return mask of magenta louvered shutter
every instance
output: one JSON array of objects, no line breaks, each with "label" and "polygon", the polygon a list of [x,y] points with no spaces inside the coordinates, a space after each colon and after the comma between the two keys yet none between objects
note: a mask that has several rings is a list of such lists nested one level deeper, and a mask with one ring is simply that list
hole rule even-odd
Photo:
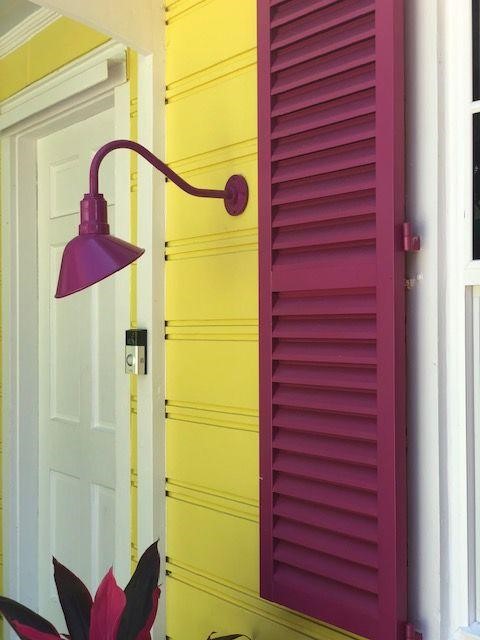
[{"label": "magenta louvered shutter", "polygon": [[258,0],[259,79],[260,313],[261,531],[261,596],[372,640],[395,640],[405,636],[406,608],[405,340],[403,224],[404,216],[403,33],[403,0]]}]

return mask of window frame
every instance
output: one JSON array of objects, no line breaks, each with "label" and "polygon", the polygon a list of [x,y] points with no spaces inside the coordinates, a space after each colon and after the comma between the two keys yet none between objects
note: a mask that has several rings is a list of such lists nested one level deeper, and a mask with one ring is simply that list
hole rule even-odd
[{"label": "window frame", "polygon": [[443,206],[440,212],[439,231],[444,251],[444,261],[439,260],[439,294],[444,297],[438,312],[443,334],[440,349],[439,427],[442,446],[440,453],[440,508],[446,518],[441,524],[441,561],[445,566],[441,579],[441,598],[448,606],[448,635],[461,626],[466,626],[480,620],[480,557],[477,551],[480,547],[480,496],[475,483],[480,480],[480,415],[475,398],[476,381],[480,372],[480,362],[476,363],[476,354],[480,355],[479,335],[474,334],[480,326],[480,259],[473,260],[473,115],[480,112],[480,100],[473,101],[473,0],[464,0],[454,7],[449,3],[443,3],[440,27],[440,59],[445,60],[445,68],[439,70],[439,92],[441,116],[439,131],[440,157],[440,194]]}]

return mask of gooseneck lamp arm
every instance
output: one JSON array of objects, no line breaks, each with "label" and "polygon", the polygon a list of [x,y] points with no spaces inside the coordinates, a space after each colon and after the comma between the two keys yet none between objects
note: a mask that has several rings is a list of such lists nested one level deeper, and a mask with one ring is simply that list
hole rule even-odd
[{"label": "gooseneck lamp arm", "polygon": [[187,182],[166,164],[145,147],[137,142],[125,139],[118,139],[105,144],[95,153],[90,166],[90,194],[98,195],[99,176],[98,178],[100,165],[105,156],[114,150],[123,148],[132,150],[140,155],[181,189],[190,195],[198,197],[223,199],[227,210],[230,215],[238,215],[244,211],[248,200],[248,186],[243,176],[235,175],[231,176],[223,190],[197,188]]},{"label": "gooseneck lamp arm", "polygon": [[99,168],[104,157],[113,150],[122,148],[129,149],[139,154],[176,185],[190,195],[201,197],[223,199],[224,205],[228,213],[233,216],[239,215],[245,210],[248,200],[248,184],[242,175],[231,175],[223,190],[203,189],[192,186],[146,148],[138,143],[130,140],[114,140],[101,147],[93,157],[90,168],[90,192],[86,194],[80,204],[80,217],[79,234],[68,243],[64,249],[56,294],[56,298],[61,298],[84,289],[118,271],[133,262],[143,254],[144,250],[110,234],[107,212],[107,202],[99,191]]}]

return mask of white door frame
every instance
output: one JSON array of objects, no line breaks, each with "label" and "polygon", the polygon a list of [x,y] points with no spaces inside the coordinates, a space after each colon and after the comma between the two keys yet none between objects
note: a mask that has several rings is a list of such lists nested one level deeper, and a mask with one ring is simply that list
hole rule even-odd
[{"label": "white door frame", "polygon": [[[3,490],[4,538],[3,542],[5,593],[36,609],[37,534],[38,400],[37,395],[38,355],[36,257],[36,139],[74,122],[111,106],[115,108],[116,137],[129,137],[130,107],[129,85],[125,81],[124,46],[110,42],[33,85],[0,105],[0,125],[9,127],[0,131],[2,147],[2,296]],[[161,418],[148,419],[148,407],[158,404],[163,394],[163,365],[162,350],[156,342],[163,317],[163,291],[161,274],[163,270],[161,262],[163,229],[152,221],[152,202],[158,199],[160,191],[152,187],[152,177],[142,169],[139,190],[142,209],[139,221],[139,240],[148,250],[141,268],[142,277],[151,282],[150,270],[155,262],[158,276],[155,282],[155,308],[139,309],[139,319],[146,328],[158,327],[157,332],[150,331],[149,359],[154,375],[147,375],[140,385],[138,402],[143,414],[138,452],[144,450],[146,440],[160,442]],[[117,455],[117,499],[122,505],[123,520],[118,523],[116,556],[120,561],[116,569],[118,581],[123,585],[130,575],[131,533],[130,502],[130,402],[128,377],[123,372],[123,349],[119,349],[116,366],[119,400],[124,403],[119,412]],[[150,464],[140,465],[139,484],[139,503],[149,495],[150,501],[139,513],[139,540],[153,540],[163,528],[163,507],[153,515],[154,506],[162,503],[164,468],[157,466],[157,453],[149,449]],[[129,170],[129,154],[116,153],[116,228],[119,236],[129,238],[129,180],[125,178]],[[148,122],[153,122],[151,56],[141,60],[142,86],[139,92],[139,109]],[[124,307],[121,312],[126,329],[129,325],[129,296],[125,296]],[[153,286],[143,293],[141,297],[152,296]],[[144,127],[144,138],[153,135]],[[30,312],[19,314],[20,309]]]}]

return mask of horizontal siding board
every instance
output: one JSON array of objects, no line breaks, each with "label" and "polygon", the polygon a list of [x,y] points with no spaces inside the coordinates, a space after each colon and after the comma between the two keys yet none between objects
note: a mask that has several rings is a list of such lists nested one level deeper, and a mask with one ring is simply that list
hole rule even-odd
[{"label": "horizontal siding board", "polygon": [[373,640],[400,640],[406,619],[404,361],[404,263],[400,231],[403,220],[403,151],[402,0],[320,0],[307,3],[296,0],[259,0],[259,154],[260,342],[261,528],[261,592],[264,597]]}]

